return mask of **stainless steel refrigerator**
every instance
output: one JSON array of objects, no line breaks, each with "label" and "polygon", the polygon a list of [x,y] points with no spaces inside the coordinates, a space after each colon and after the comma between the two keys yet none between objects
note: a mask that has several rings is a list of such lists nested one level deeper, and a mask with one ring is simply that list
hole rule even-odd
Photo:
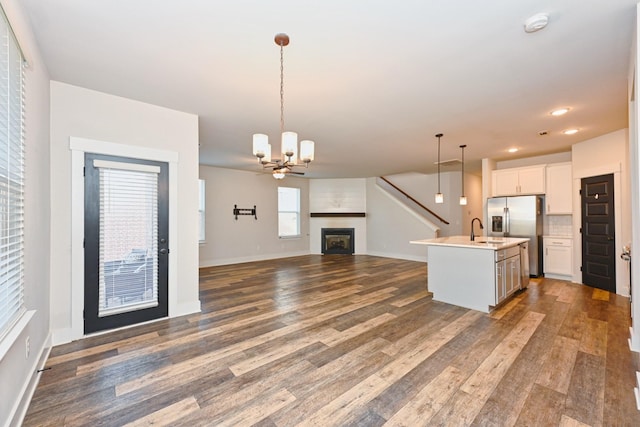
[{"label": "stainless steel refrigerator", "polygon": [[529,272],[532,277],[536,277],[542,274],[542,247],[541,243],[543,230],[542,211],[544,204],[543,196],[530,196],[496,197],[487,199],[488,235],[498,237],[529,237]]}]

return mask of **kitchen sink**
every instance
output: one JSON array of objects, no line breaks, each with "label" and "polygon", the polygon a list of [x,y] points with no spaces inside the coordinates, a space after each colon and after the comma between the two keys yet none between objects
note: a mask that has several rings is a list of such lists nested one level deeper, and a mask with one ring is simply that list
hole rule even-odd
[{"label": "kitchen sink", "polygon": [[505,242],[503,240],[499,240],[482,238],[476,238],[475,241],[477,243],[497,244],[501,244]]}]

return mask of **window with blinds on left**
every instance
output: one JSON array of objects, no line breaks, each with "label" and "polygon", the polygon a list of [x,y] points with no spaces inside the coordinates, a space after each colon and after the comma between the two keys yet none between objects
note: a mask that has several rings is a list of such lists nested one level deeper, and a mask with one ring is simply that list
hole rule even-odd
[{"label": "window with blinds on left", "polygon": [[0,10],[0,221],[0,342],[2,342],[25,311],[24,294],[24,170],[24,107],[23,103],[24,69],[24,59],[4,12]]}]

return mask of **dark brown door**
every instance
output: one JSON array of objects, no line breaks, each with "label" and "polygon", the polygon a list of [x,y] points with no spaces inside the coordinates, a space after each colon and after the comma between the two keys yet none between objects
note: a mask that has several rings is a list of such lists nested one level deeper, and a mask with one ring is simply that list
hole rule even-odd
[{"label": "dark brown door", "polygon": [[615,293],[616,289],[615,275],[615,236],[614,193],[613,174],[592,177],[581,179],[582,235],[582,280],[584,284],[609,291]]},{"label": "dark brown door", "polygon": [[85,281],[84,330],[88,333],[130,325],[168,316],[168,163],[87,153],[85,157]]}]

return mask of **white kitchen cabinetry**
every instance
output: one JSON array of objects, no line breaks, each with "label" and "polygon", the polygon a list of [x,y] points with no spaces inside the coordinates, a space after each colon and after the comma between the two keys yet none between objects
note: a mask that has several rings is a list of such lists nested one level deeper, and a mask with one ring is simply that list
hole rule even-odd
[{"label": "white kitchen cabinetry", "polygon": [[570,280],[572,275],[572,256],[573,242],[571,237],[565,237],[543,236],[544,265],[544,273],[545,277],[555,278],[565,280]]},{"label": "white kitchen cabinetry", "polygon": [[518,246],[495,252],[496,260],[496,304],[500,303],[516,291],[521,288],[520,279],[520,269],[521,267],[519,246]]},{"label": "white kitchen cabinetry", "polygon": [[492,171],[492,190],[493,196],[525,195],[530,194],[545,194],[545,173],[546,165],[538,165],[529,167],[504,169]]},{"label": "white kitchen cabinetry", "polygon": [[563,215],[572,214],[572,170],[571,163],[562,163],[560,164],[548,165],[546,169],[546,214],[551,215]]}]

